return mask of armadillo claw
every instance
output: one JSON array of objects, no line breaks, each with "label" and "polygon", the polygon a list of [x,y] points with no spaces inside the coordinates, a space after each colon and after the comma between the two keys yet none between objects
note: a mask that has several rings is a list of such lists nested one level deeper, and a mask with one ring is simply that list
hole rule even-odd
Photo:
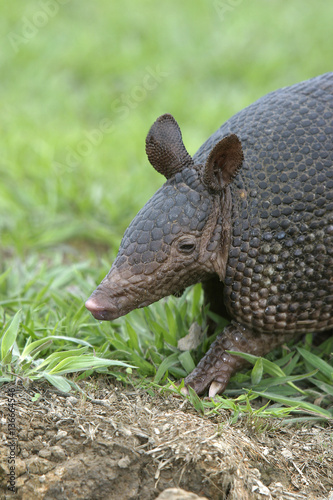
[{"label": "armadillo claw", "polygon": [[248,352],[248,340],[244,330],[240,325],[232,324],[225,328],[223,332],[217,337],[206,354],[200,361],[195,369],[185,379],[185,386],[189,386],[193,388],[197,394],[203,394],[208,388],[209,397],[214,397],[215,395],[224,391],[232,374],[247,363],[242,358],[230,355],[226,350],[235,350]]},{"label": "armadillo claw", "polygon": [[212,398],[217,394],[224,391],[225,387],[225,384],[222,384],[215,381],[213,381],[210,386],[209,389],[208,396]]},{"label": "armadillo claw", "polygon": [[[222,384],[216,381],[213,381],[210,386],[208,395],[209,397],[213,397],[217,394],[221,392],[225,389],[225,384]],[[187,396],[189,395],[189,391],[187,387],[185,385],[181,390],[180,392],[184,395]]]},{"label": "armadillo claw", "polygon": [[186,396],[189,395],[189,392],[186,386],[184,386],[180,391],[182,394]]},{"label": "armadillo claw", "polygon": [[277,335],[273,333],[262,333],[254,334],[249,330],[234,321],[233,323],[227,326],[224,330],[216,339],[212,344],[206,354],[200,361],[197,366],[185,379],[185,386],[191,386],[197,394],[203,394],[209,387],[209,396],[213,397],[217,394],[223,392],[227,386],[231,375],[247,364],[245,360],[238,356],[229,354],[227,351],[236,351],[248,353],[258,356],[263,356],[271,350],[294,337],[294,333],[288,332],[284,334]]},{"label": "armadillo claw", "polygon": [[[227,363],[223,365],[222,364],[226,359],[227,355],[230,359],[232,357],[224,352],[224,359],[221,364],[221,360],[216,359],[216,366],[207,366],[207,362],[212,358],[205,358],[209,352],[205,356],[200,362],[193,372],[185,378],[185,386],[191,386],[197,394],[203,394],[209,387],[209,396],[214,397],[215,395],[224,391],[234,370],[232,364]],[[184,395],[185,391],[183,391]]]}]

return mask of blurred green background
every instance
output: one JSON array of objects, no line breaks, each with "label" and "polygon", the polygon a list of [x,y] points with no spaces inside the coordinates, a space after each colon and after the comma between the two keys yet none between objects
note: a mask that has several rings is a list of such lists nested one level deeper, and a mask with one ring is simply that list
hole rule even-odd
[{"label": "blurred green background", "polygon": [[15,1],[1,7],[0,23],[2,35],[0,58],[1,69],[0,202],[0,248],[1,266],[4,270],[12,257],[34,254],[52,259],[64,255],[73,262],[92,257],[91,266],[97,266],[96,256],[104,256],[111,263],[124,230],[135,214],[163,182],[163,178],[153,171],[145,156],[144,141],[149,127],[160,114],[170,111],[180,124],[186,146],[191,154],[229,117],[267,92],[332,70],[333,20],[333,3],[325,1],[237,0],[210,1],[204,0],[157,2],[150,0],[139,2],[128,0],[122,2],[65,0],[31,0],[27,2]]}]

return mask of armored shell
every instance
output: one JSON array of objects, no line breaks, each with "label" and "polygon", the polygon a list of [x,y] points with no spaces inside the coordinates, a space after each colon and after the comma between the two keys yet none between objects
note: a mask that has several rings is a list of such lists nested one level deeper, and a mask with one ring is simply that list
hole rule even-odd
[{"label": "armored shell", "polygon": [[305,332],[324,330],[333,324],[333,79],[333,73],[328,73],[305,82],[270,93],[231,118],[203,144],[194,157],[195,163],[204,163],[210,151],[221,138],[232,132],[240,138],[244,155],[243,165],[230,187],[233,201],[231,241],[224,285],[224,303],[231,317],[254,331],[279,333],[285,331]]}]

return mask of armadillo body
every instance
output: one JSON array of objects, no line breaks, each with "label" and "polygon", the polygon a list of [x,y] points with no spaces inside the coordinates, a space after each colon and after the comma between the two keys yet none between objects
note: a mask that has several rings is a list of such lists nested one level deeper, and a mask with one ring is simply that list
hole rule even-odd
[{"label": "armadillo body", "polygon": [[234,132],[240,139],[244,155],[243,165],[230,187],[233,199],[231,241],[224,285],[224,303],[232,318],[255,331],[280,333],[285,331],[306,332],[327,329],[333,322],[333,77],[330,73],[269,94],[231,118],[202,146],[194,157],[195,162],[203,163],[214,145],[223,137]]},{"label": "armadillo body", "polygon": [[224,390],[232,373],[243,366],[244,361],[224,351],[235,350],[261,355],[303,332],[314,332],[326,330],[333,326],[333,73],[329,73],[299,84],[270,93],[231,118],[205,142],[192,159],[183,145],[179,128],[171,115],[164,115],[155,122],[147,137],[146,148],[148,157],[154,168],[166,176],[167,181],[139,213],[126,231],[116,260],[109,274],[85,304],[97,319],[114,319],[137,307],[141,307],[194,283],[202,282],[206,299],[213,311],[233,321],[216,340],[206,355],[184,382],[201,394],[209,386],[209,394],[213,395]]}]

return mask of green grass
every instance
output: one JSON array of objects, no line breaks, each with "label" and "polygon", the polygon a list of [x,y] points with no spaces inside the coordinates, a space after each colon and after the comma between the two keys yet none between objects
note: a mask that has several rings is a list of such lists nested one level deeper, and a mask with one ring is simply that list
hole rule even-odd
[{"label": "green grass", "polygon": [[[180,394],[182,384],[178,387],[171,381],[180,379],[190,373],[213,339],[205,339],[195,351],[180,351],[177,347],[178,341],[187,334],[192,324],[197,323],[205,332],[208,309],[203,309],[201,286],[192,287],[180,298],[171,297],[142,310],[136,310],[125,317],[111,323],[95,321],[83,306],[84,299],[94,285],[93,277],[96,273],[91,272],[87,263],[64,264],[55,258],[55,262],[39,261],[34,257],[29,257],[24,264],[18,260],[0,276],[0,306],[4,313],[0,325],[2,333],[0,359],[1,363],[0,384],[19,378],[24,384],[27,379],[38,381],[45,380],[64,392],[77,387],[77,382],[95,372],[112,375],[126,384],[142,385],[146,390],[163,386],[168,390]],[[244,355],[254,366],[252,370],[236,374],[223,397],[216,397],[214,401],[202,401],[191,391],[189,398],[197,410],[208,415],[227,408],[232,414],[232,421],[236,421],[243,413],[253,417],[286,416],[291,413],[303,415],[285,420],[294,422],[306,417],[306,420],[330,419],[333,415],[332,409],[333,393],[332,385],[333,367],[327,361],[333,349],[333,338],[329,339],[316,349],[312,345],[312,337],[308,336],[305,346],[270,353],[267,359]],[[268,399],[272,404],[258,407],[258,402],[252,403],[259,398]],[[218,332],[226,323],[222,319]]]},{"label": "green grass", "polygon": [[[208,1],[156,3],[150,0],[139,5],[128,0],[120,4],[103,0],[89,2],[51,0],[47,2],[12,3],[4,7],[0,21],[2,34],[1,67],[0,250],[0,327],[3,381],[16,376],[38,380],[45,378],[59,387],[67,388],[78,379],[94,372],[111,373],[121,380],[135,383],[139,380],[146,387],[164,384],[168,377],[182,378],[207,349],[208,339],[193,353],[179,353],[176,341],[187,333],[194,320],[205,328],[205,314],[202,310],[200,287],[191,290],[181,299],[170,298],[143,311],[136,311],[112,324],[96,322],[83,307],[84,301],[110,268],[124,230],[134,215],[164,181],[149,165],[144,152],[145,135],[156,117],[165,112],[173,113],[181,126],[185,143],[191,155],[223,121],[267,92],[331,70],[333,4],[320,0],[314,3],[255,0],[251,2]],[[224,398],[209,403],[190,396],[194,405],[209,412],[227,405],[236,414],[253,411],[250,402],[264,392],[273,403],[261,411],[266,414],[282,413],[287,409],[332,416],[332,341],[327,341],[322,350],[312,347],[309,338],[305,348],[278,351],[268,357],[277,368],[257,359],[253,371],[235,376]],[[115,362],[122,362],[139,368],[120,368]],[[308,353],[320,356],[325,364],[321,364]],[[316,409],[305,406],[316,403]],[[63,361],[70,358],[70,367]]]}]

